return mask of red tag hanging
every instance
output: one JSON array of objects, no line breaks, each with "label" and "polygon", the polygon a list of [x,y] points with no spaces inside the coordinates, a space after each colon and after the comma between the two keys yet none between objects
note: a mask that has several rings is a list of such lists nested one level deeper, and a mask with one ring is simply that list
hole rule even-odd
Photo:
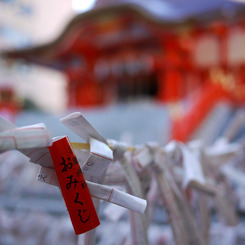
[{"label": "red tag hanging", "polygon": [[63,137],[53,142],[53,145],[49,147],[49,149],[54,165],[59,183],[62,194],[76,234],[77,235],[81,234],[97,227],[100,223],[90,194],[84,177],[76,157],[71,147],[68,137]]}]

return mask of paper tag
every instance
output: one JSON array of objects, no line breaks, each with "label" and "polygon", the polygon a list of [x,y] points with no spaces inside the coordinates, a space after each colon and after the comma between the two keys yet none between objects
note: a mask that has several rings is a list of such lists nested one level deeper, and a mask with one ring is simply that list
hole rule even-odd
[{"label": "paper tag", "polygon": [[100,223],[88,189],[87,185],[80,167],[75,155],[72,150],[71,146],[67,137],[63,137],[59,139],[53,141],[53,145],[49,147],[50,152],[55,168],[57,176],[63,197],[74,228],[76,235],[81,234],[97,227]]},{"label": "paper tag", "polygon": [[89,140],[91,137],[96,139],[102,142],[107,143],[103,136],[97,132],[97,130],[84,118],[80,112],[75,112],[70,114],[65,117],[60,119],[61,122],[67,127],[81,137],[87,141],[85,142],[89,142]]},{"label": "paper tag", "polygon": [[82,115],[79,111],[68,115],[60,120],[62,123],[78,135],[90,143],[90,154],[88,158],[84,164],[83,163],[82,170],[84,175],[86,179],[97,183],[113,159],[113,155],[112,151],[109,147],[106,140],[96,130]]},{"label": "paper tag", "polygon": [[[92,197],[96,198],[119,205],[123,207],[139,213],[144,213],[146,208],[147,203],[146,200],[144,200],[135,196],[133,196],[118,190],[110,186],[107,186],[87,181],[86,182],[87,186]],[[37,180],[49,184],[56,186],[59,186],[59,184],[55,170],[53,168],[41,167],[38,174]]]},{"label": "paper tag", "polygon": [[[38,148],[24,149],[18,150],[22,153],[28,157],[29,157],[31,162],[38,164],[42,166],[51,167],[53,166],[53,164],[49,151],[47,147],[41,147],[43,148]],[[0,116],[0,132],[7,130],[16,129],[16,126]],[[46,128],[45,124],[41,123],[37,124],[22,127],[18,128],[19,130],[29,128],[37,128],[46,129]],[[49,145],[52,143],[52,140],[50,140]]]},{"label": "paper tag", "polygon": [[182,152],[183,158],[184,176],[183,183],[183,187],[186,188],[190,182],[195,181],[199,183],[204,184],[206,183],[204,175],[202,169],[200,161],[197,156],[188,149],[184,144],[180,143],[178,145],[180,148]]},{"label": "paper tag", "polygon": [[116,161],[121,159],[126,151],[128,150],[128,145],[126,143],[120,142],[110,139],[106,141],[108,142],[107,143],[111,146],[110,147],[113,151],[113,160]]},{"label": "paper tag", "polygon": [[88,158],[84,164],[83,163],[82,170],[84,175],[86,179],[92,181],[97,182],[99,179],[103,174],[113,159],[113,155],[112,151],[107,144],[92,138],[90,138],[90,154]]},{"label": "paper tag", "polygon": [[0,133],[0,151],[3,151],[13,149],[24,149],[42,147],[48,146],[52,144],[51,132],[48,130],[44,128],[37,128],[34,127],[30,128],[17,128],[9,130],[4,131]]}]

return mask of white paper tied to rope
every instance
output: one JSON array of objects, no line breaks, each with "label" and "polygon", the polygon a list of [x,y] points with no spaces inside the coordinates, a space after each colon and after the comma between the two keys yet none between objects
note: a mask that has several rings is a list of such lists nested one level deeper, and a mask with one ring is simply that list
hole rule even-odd
[{"label": "white paper tied to rope", "polygon": [[[113,153],[107,142],[87,120],[83,117],[81,113],[77,112],[68,115],[60,120],[62,123],[89,143],[88,148],[90,152],[89,156],[83,164],[81,168],[83,172],[85,179],[94,182],[98,182],[101,177],[105,172],[110,163],[113,161]],[[146,205],[146,201],[140,198],[119,191],[113,188],[100,185],[92,184],[91,189],[95,196],[99,197],[101,199],[117,204],[135,211],[140,213],[145,211]],[[76,146],[75,152],[79,159],[79,150],[79,144],[73,145],[74,148]],[[95,191],[97,194],[95,195]]]},{"label": "white paper tied to rope", "polygon": [[[222,191],[222,189],[214,184],[210,179],[206,179],[203,172],[201,164],[200,155],[196,152],[191,150],[190,148],[197,149],[200,142],[197,141],[198,145],[189,147],[180,142],[173,141],[168,144],[167,150],[164,148],[165,151],[173,161],[173,159],[180,161],[182,159],[183,167],[183,172],[177,167],[174,168],[174,172],[180,177],[182,178],[182,186],[184,189],[190,186],[207,194],[212,195],[216,195]],[[191,142],[194,144],[196,142]],[[182,158],[180,156],[181,153]],[[177,156],[176,158],[175,153]]]},{"label": "white paper tied to rope", "polygon": [[[228,225],[237,225],[237,219],[235,211],[227,200],[229,195],[227,186],[215,181],[216,179],[206,171],[211,164],[209,164],[210,158],[222,164],[217,167],[217,174],[222,175],[223,179],[229,180],[239,186],[244,187],[245,185],[243,170],[235,168],[237,162],[225,164],[231,155],[236,157],[241,146],[237,144],[231,144],[226,141],[221,139],[209,148],[199,145],[194,142],[194,146],[187,145],[177,142],[170,142],[166,147],[162,148],[159,145],[155,150],[148,145],[144,146],[130,147],[123,143],[112,140],[106,140],[82,117],[80,113],[73,113],[71,117],[72,125],[86,141],[86,143],[72,143],[75,153],[78,155],[79,163],[82,167],[91,167],[86,178],[90,178],[96,182],[108,167],[107,162],[103,164],[103,159],[109,158],[112,162],[112,150],[114,159],[119,161],[109,167],[113,167],[120,163],[126,174],[128,183],[126,184],[124,177],[122,181],[107,181],[111,177],[117,178],[115,170],[107,172],[106,179],[107,183],[130,185],[132,189],[132,194],[141,197],[139,198],[120,191],[111,186],[107,186],[87,181],[82,183],[88,186],[91,196],[95,198],[94,201],[97,202],[101,199],[111,203],[107,211],[111,214],[111,218],[119,219],[120,215],[116,217],[111,207],[115,208],[118,212],[117,208],[124,207],[140,213],[144,213],[146,206],[146,201],[141,198],[144,198],[146,188],[141,188],[145,185],[144,175],[138,175],[135,163],[137,161],[137,167],[143,168],[148,168],[146,172],[152,172],[154,180],[152,189],[149,190],[147,197],[149,201],[148,206],[153,208],[160,195],[171,213],[172,224],[173,230],[188,232],[188,240],[184,241],[185,236],[181,236],[177,237],[178,244],[191,244],[189,241],[195,241],[193,225],[188,225],[193,218],[186,208],[182,196],[186,195],[185,191],[180,189],[176,183],[183,183],[183,188],[190,186],[202,191],[198,192],[200,203],[204,204],[206,210],[203,217],[208,215],[209,208],[202,193],[208,193],[213,195],[215,206]],[[41,168],[37,178],[40,181],[57,186],[59,185],[52,161],[47,147],[32,148],[19,151],[30,157],[30,161],[40,164]],[[132,223],[132,229],[136,230],[134,234],[140,235],[132,242],[135,244],[144,244],[145,236],[141,234],[148,231],[143,219],[137,219],[137,221]],[[18,131],[14,125],[4,120],[2,124],[0,118],[0,133],[9,130]],[[201,163],[207,163],[207,169],[205,168],[206,180],[202,171]],[[200,157],[195,152],[202,152],[204,157],[202,162]],[[90,238],[86,238],[87,245],[92,243]],[[32,129],[37,125],[32,125],[24,128]],[[209,221],[207,221],[207,231],[209,231]],[[132,220],[139,214],[134,214]],[[192,244],[202,244],[199,241]],[[97,163],[100,169],[95,168]],[[148,225],[151,218],[145,223]],[[99,158],[93,159],[98,156]]]},{"label": "white paper tied to rope", "polygon": [[113,155],[112,151],[106,143],[105,145],[105,143],[92,138],[90,138],[90,153],[88,158],[82,166],[82,170],[85,178],[88,180],[92,181],[97,182],[101,176],[102,176],[113,159]]},{"label": "white paper tied to rope", "polygon": [[107,143],[107,142],[103,136],[84,118],[80,112],[74,112],[60,119],[60,120],[64,125],[75,133],[82,138],[88,143],[90,138],[93,138],[105,143],[106,145]]},{"label": "white paper tied to rope", "polygon": [[[22,129],[29,129],[38,128],[45,129],[45,131],[42,131],[43,134],[44,132],[44,136],[47,132],[49,137],[48,141],[49,140],[46,145],[43,145],[43,141],[39,142],[39,138],[36,135],[34,131],[31,138],[35,139],[36,143],[32,145],[33,146],[28,149],[29,148],[18,149],[19,151],[28,157],[30,162],[38,164],[42,166],[51,167],[53,167],[53,164],[48,148],[46,148],[52,144],[52,140],[50,131],[46,132],[46,127],[43,123],[38,123],[40,124],[36,124],[28,126],[22,127]],[[13,124],[5,119],[1,117],[0,118],[0,132],[6,130],[13,130],[18,128]]]},{"label": "white paper tied to rope", "polygon": [[200,161],[201,160],[182,143],[178,142],[177,145],[177,146],[180,150],[182,154],[183,162],[183,169],[184,171],[183,182],[182,184],[183,188],[187,188],[190,184],[199,184],[204,185],[207,183],[206,182],[202,169]]},{"label": "white paper tied to rope", "polygon": [[206,148],[204,152],[206,156],[210,159],[215,158],[213,159],[223,158],[221,157],[226,158],[232,157],[241,150],[241,145],[236,143],[229,143],[227,139],[225,138],[220,138],[211,146]]},{"label": "white paper tied to rope", "polygon": [[164,157],[167,157],[169,161],[171,161],[173,163],[179,163],[181,161],[182,155],[181,151],[178,146],[178,142],[176,141],[170,141],[164,148],[162,153],[164,152],[166,156]]},{"label": "white paper tied to rope", "polygon": [[123,142],[119,142],[112,139],[108,139],[110,140],[107,140],[108,145],[110,145],[110,147],[113,151],[113,160],[116,161],[122,159],[122,156],[123,158],[125,152],[128,150],[129,150],[129,146],[125,143]]},{"label": "white paper tied to rope", "polygon": [[[20,133],[32,138],[36,141],[28,144],[26,142],[18,141],[19,144],[25,144],[31,149],[24,149],[25,147],[21,145],[21,152],[30,158],[30,161],[41,166],[37,179],[41,181],[52,185],[59,186],[59,184],[50,153],[47,146],[52,145],[52,140],[50,132],[44,124],[39,124],[18,128],[3,118],[0,118],[0,129],[10,134],[16,133]],[[71,117],[72,125],[76,125],[75,130],[89,141],[90,144],[82,144],[82,150],[90,150],[89,158],[84,159],[85,153],[81,159],[84,160],[83,169],[86,167],[85,174],[88,178],[96,179],[100,177],[104,172],[113,159],[113,154],[105,139],[92,127],[80,113],[75,113],[76,117]],[[146,201],[115,189],[111,187],[88,182],[86,183],[91,190],[91,196],[113,203],[140,213],[144,213],[146,206]],[[99,140],[89,137],[88,133],[98,138]],[[69,114],[64,121],[69,124]],[[39,140],[40,137],[44,137],[46,141]],[[5,146],[4,150],[10,149]],[[85,132],[83,132],[84,128],[85,126]]]},{"label": "white paper tied to rope", "polygon": [[1,130],[0,135],[0,152],[1,152],[13,149],[23,150],[26,149],[42,147],[50,146],[52,143],[51,131],[46,129],[46,126],[43,124],[37,124],[18,128],[1,117],[0,120],[0,126]]},{"label": "white paper tied to rope", "polygon": [[29,161],[36,164],[41,165],[39,166],[49,167],[53,168],[54,167],[52,159],[48,148],[47,147],[43,147],[43,148],[34,149],[26,150],[22,150],[21,152],[31,159]]},{"label": "white paper tied to rope", "polygon": [[[85,140],[89,144],[89,148],[90,152],[89,157],[83,163],[79,162],[82,166],[81,168],[86,179],[94,182],[98,182],[101,177],[105,172],[110,163],[113,161],[113,153],[103,136],[99,134],[95,128],[83,117],[81,113],[77,112],[69,114],[65,117],[59,120],[67,127]],[[80,151],[78,145],[77,149],[74,149],[79,160],[81,156]]]},{"label": "white paper tied to rope", "polygon": [[24,149],[42,147],[48,146],[52,144],[51,136],[51,132],[49,130],[42,128],[27,128],[23,129],[18,128],[5,131],[1,133],[0,134],[0,150],[3,151],[14,149]]},{"label": "white paper tied to rope", "polygon": [[[102,185],[85,180],[92,197],[96,198],[112,203],[142,214],[145,212],[146,207],[147,203],[146,200],[137,197],[126,193],[109,186]],[[54,169],[45,167],[41,167],[39,172],[38,175],[37,180],[49,184],[56,186],[60,186]]]}]

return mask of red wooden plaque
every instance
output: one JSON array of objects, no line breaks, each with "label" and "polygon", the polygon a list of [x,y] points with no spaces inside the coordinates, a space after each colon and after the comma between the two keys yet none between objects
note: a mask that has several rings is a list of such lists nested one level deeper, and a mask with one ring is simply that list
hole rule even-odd
[{"label": "red wooden plaque", "polygon": [[77,235],[81,234],[97,227],[100,223],[90,194],[84,177],[76,157],[71,147],[68,137],[65,136],[53,142],[53,145],[49,147],[49,149],[54,165],[59,183],[62,194],[72,223],[76,234]]}]

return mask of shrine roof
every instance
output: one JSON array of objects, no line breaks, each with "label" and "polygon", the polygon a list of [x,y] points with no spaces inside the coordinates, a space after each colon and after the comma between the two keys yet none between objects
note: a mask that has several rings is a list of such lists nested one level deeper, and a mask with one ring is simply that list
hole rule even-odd
[{"label": "shrine roof", "polygon": [[[29,62],[56,68],[62,70],[65,66],[59,62],[60,58],[71,51],[71,46],[78,41],[82,34],[84,40],[90,43],[90,39],[95,38],[99,29],[101,34],[105,29],[102,23],[107,23],[110,18],[112,20],[118,18],[124,19],[125,14],[130,19],[132,15],[134,19],[141,20],[141,25],[146,23],[157,28],[166,29],[189,23],[197,23],[202,24],[214,19],[231,19],[236,15],[245,10],[245,5],[223,0],[200,0],[196,1],[184,0],[177,0],[167,1],[153,0],[149,5],[149,1],[118,1],[115,3],[108,1],[100,6],[99,4],[89,11],[76,15],[64,28],[60,35],[55,39],[50,42],[36,46],[32,46],[21,49],[5,50],[0,53],[5,58],[19,59],[23,59]],[[146,30],[142,30],[143,36],[147,34],[147,27]],[[87,34],[89,28],[92,28],[92,35],[91,31]],[[88,45],[80,49],[88,49]],[[95,27],[99,22],[99,28]]]}]

